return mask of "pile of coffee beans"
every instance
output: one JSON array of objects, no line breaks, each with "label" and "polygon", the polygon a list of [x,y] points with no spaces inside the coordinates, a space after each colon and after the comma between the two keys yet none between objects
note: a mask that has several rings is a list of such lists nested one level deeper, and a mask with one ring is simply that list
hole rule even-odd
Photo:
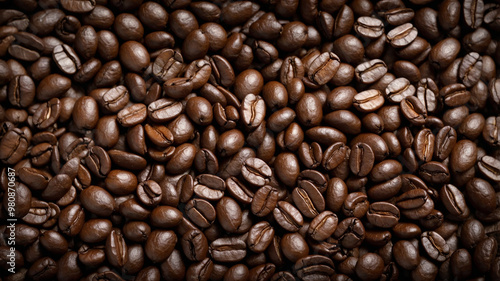
[{"label": "pile of coffee beans", "polygon": [[296,281],[361,280],[500,280],[500,72],[500,0],[255,0],[251,1],[139,0],[0,0],[0,238],[0,281],[99,280]]}]

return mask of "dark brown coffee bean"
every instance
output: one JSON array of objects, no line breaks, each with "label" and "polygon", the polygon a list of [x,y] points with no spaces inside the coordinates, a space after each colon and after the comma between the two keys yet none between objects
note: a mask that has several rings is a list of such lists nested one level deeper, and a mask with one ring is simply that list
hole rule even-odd
[{"label": "dark brown coffee bean", "polygon": [[411,84],[409,80],[405,78],[397,78],[388,84],[386,89],[385,90],[386,97],[392,102],[395,103],[400,103],[402,100],[415,94],[415,87]]},{"label": "dark brown coffee bean", "polygon": [[447,158],[451,153],[456,143],[457,137],[457,133],[451,126],[446,126],[440,129],[435,139],[435,146],[434,153],[438,160],[443,160]]},{"label": "dark brown coffee bean", "polygon": [[299,230],[303,224],[303,219],[301,213],[291,204],[285,201],[279,201],[276,207],[273,211],[273,215],[276,220],[280,226],[286,230],[294,232]]},{"label": "dark brown coffee bean", "polygon": [[399,48],[407,46],[415,40],[418,34],[418,31],[416,27],[415,27],[410,23],[405,23],[393,29],[387,33],[387,41],[395,48]]},{"label": "dark brown coffee bean", "polygon": [[65,73],[70,75],[75,73],[81,67],[81,63],[79,58],[75,51],[68,45],[63,44],[56,46],[53,50],[53,58],[55,62],[59,69]]},{"label": "dark brown coffee bean", "polygon": [[333,144],[325,151],[323,156],[322,165],[325,169],[325,170],[330,171],[334,169],[340,165],[344,160],[348,159],[350,151],[349,152],[349,147],[347,147],[344,143],[338,142]]},{"label": "dark brown coffee bean", "polygon": [[260,96],[256,96],[253,94],[249,94],[243,99],[242,106],[240,110],[240,114],[245,125],[250,129],[258,127],[264,120],[266,112],[265,102]]},{"label": "dark brown coffee bean", "polygon": [[360,36],[365,37],[371,39],[375,39],[381,36],[384,32],[384,26],[382,21],[377,18],[364,16],[363,17],[359,17],[355,23],[354,24],[354,29]]},{"label": "dark brown coffee bean", "polygon": [[329,211],[324,211],[314,218],[311,222],[308,229],[308,234],[314,239],[320,241],[324,240],[330,236],[335,232],[338,222],[337,215]]},{"label": "dark brown coffee bean", "polygon": [[208,227],[212,224],[216,217],[215,209],[209,202],[202,199],[195,199],[188,201],[185,207],[186,213],[191,220],[195,223],[201,227]]},{"label": "dark brown coffee bean", "polygon": [[211,256],[215,261],[220,262],[237,262],[243,259],[246,255],[246,244],[243,240],[236,238],[218,238],[210,244],[209,252]]},{"label": "dark brown coffee bean", "polygon": [[338,239],[342,246],[349,249],[355,248],[361,244],[365,237],[365,229],[362,223],[358,218],[354,217],[349,217],[340,222],[337,227],[333,235],[334,238]]},{"label": "dark brown coffee bean", "polygon": [[478,165],[479,169],[488,179],[495,180],[500,179],[500,161],[499,161],[494,158],[490,156],[483,156],[479,162],[478,160]]},{"label": "dark brown coffee bean", "polygon": [[172,253],[177,242],[177,237],[173,231],[169,230],[154,230],[149,236],[144,247],[144,251],[147,257],[153,262],[158,263],[165,261]]},{"label": "dark brown coffee bean", "polygon": [[302,163],[308,168],[314,169],[315,168],[319,166],[323,157],[323,153],[320,145],[316,142],[311,143],[310,145],[303,141],[298,149],[299,158]]},{"label": "dark brown coffee bean", "polygon": [[373,151],[370,146],[365,143],[360,142],[354,145],[351,149],[351,153],[349,159],[349,165],[352,172],[357,176],[362,177],[368,175],[372,168],[375,160]]},{"label": "dark brown coffee bean", "polygon": [[278,191],[274,188],[268,185],[265,185],[256,191],[253,197],[251,205],[251,210],[253,214],[259,217],[265,216],[269,214],[273,211],[276,206],[278,199]]},{"label": "dark brown coffee bean", "polygon": [[475,164],[477,157],[477,149],[476,145],[472,141],[466,140],[461,140],[456,143],[451,152],[450,157],[450,167],[453,171],[460,172],[464,172],[469,169]]},{"label": "dark brown coffee bean", "polygon": [[397,263],[403,268],[407,270],[411,270],[415,269],[418,265],[420,261],[420,256],[417,248],[409,241],[405,240],[402,240],[395,243],[393,247],[393,251],[394,257]]},{"label": "dark brown coffee bean", "polygon": [[437,233],[433,231],[430,231],[422,233],[421,238],[421,242],[426,253],[433,259],[440,261],[444,261],[450,254],[450,250],[449,246],[443,238]]},{"label": "dark brown coffee bean", "polygon": [[387,73],[387,66],[383,61],[378,59],[372,60],[358,65],[355,70],[356,77],[358,81],[364,84],[370,84],[378,80]]},{"label": "dark brown coffee bean", "polygon": [[206,258],[208,251],[208,244],[207,240],[205,236],[201,231],[197,230],[192,230],[187,232],[182,236],[181,243],[183,251],[187,258],[192,261],[200,261]]},{"label": "dark brown coffee bean", "polygon": [[410,122],[415,125],[421,125],[425,124],[425,120],[427,117],[427,112],[424,106],[417,97],[412,96],[402,100],[400,104],[402,114]]},{"label": "dark brown coffee bean", "polygon": [[180,72],[182,68],[183,59],[181,54],[171,49],[167,49],[158,56],[153,63],[152,70],[153,74],[161,81],[166,81],[177,76]]},{"label": "dark brown coffee bean", "polygon": [[262,221],[252,226],[248,234],[247,243],[248,248],[252,251],[256,253],[260,253],[266,250],[272,240],[274,236],[275,232],[271,225],[266,221]]},{"label": "dark brown coffee bean", "polygon": [[225,183],[222,179],[216,176],[207,174],[202,174],[197,176],[195,180],[194,187],[194,193],[199,196],[207,200],[219,200],[223,196],[225,188],[226,188]]},{"label": "dark brown coffee bean", "polygon": [[8,89],[8,94],[9,100],[11,104],[20,107],[26,107],[30,105],[33,101],[35,96],[35,86],[32,78],[26,75],[17,76],[12,79],[9,84]]},{"label": "dark brown coffee bean", "polygon": [[402,214],[409,218],[414,219],[419,219],[424,217],[428,215],[432,211],[434,207],[434,203],[432,199],[428,195],[426,191],[422,189],[413,189],[406,192],[399,196],[396,200],[396,205],[400,210]]},{"label": "dark brown coffee bean", "polygon": [[486,181],[480,178],[473,178],[467,183],[465,191],[466,191],[466,197],[468,202],[477,209],[483,212],[493,212],[497,205],[496,196],[494,195],[494,191],[491,185]]},{"label": "dark brown coffee bean", "polygon": [[62,6],[65,10],[76,13],[84,13],[92,11],[95,7],[96,3],[92,1],[80,1],[68,0],[64,0],[60,2]]},{"label": "dark brown coffee bean", "polygon": [[475,1],[473,0],[469,0],[464,2],[463,6],[464,18],[465,20],[467,25],[472,28],[477,28],[481,25],[483,21],[484,9],[484,4],[482,0]]},{"label": "dark brown coffee bean", "polygon": [[313,218],[323,211],[325,207],[325,202],[323,197],[319,191],[315,186],[311,184],[307,184],[302,187],[298,187],[293,190],[292,195],[293,200],[295,204],[304,216],[311,218]]},{"label": "dark brown coffee bean", "polygon": [[427,162],[431,161],[433,156],[434,150],[434,140],[435,138],[430,129],[423,129],[416,134],[415,139],[413,144],[415,153],[420,160],[426,162]]},{"label": "dark brown coffee bean", "polygon": [[181,112],[183,108],[182,104],[171,99],[163,98],[151,103],[148,107],[148,115],[150,119],[156,122],[166,122],[171,120],[177,117]]},{"label": "dark brown coffee bean", "polygon": [[395,206],[389,203],[381,202],[376,202],[371,204],[367,213],[367,218],[369,222],[376,226],[384,228],[391,228],[398,223],[400,217],[399,213],[399,209]]}]

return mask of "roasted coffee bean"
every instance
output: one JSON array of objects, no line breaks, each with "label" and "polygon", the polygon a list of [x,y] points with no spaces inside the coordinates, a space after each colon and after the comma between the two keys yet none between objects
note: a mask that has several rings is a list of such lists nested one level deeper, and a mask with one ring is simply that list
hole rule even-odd
[{"label": "roasted coffee bean", "polygon": [[349,152],[350,154],[349,148],[344,144],[340,142],[339,142],[332,144],[324,153],[322,163],[321,163],[325,170],[330,171],[335,169],[336,168],[349,157]]},{"label": "roasted coffee bean", "polygon": [[465,198],[463,194],[454,186],[450,184],[446,184],[440,191],[440,197],[447,210],[451,213],[450,214],[458,218],[464,219],[469,216],[470,212],[466,204]]},{"label": "roasted coffee bean", "polygon": [[115,206],[113,198],[107,191],[102,188],[98,186],[90,186],[82,191],[81,196],[82,205],[88,210],[93,213],[97,215],[104,216],[109,216],[114,210]]},{"label": "roasted coffee bean", "polygon": [[311,94],[304,94],[298,102],[296,106],[296,110],[297,118],[302,125],[309,127],[316,126],[320,124],[323,115],[322,108],[320,102],[317,97]]},{"label": "roasted coffee bean", "polygon": [[427,117],[427,113],[426,109],[419,99],[413,96],[412,96],[402,100],[400,104],[402,115],[410,122],[415,125],[421,125],[425,124],[425,120]]},{"label": "roasted coffee bean", "polygon": [[370,146],[365,143],[360,142],[356,144],[351,148],[351,153],[349,159],[349,165],[351,170],[356,176],[363,177],[369,174],[372,169],[375,160],[373,151]]},{"label": "roasted coffee bean", "polygon": [[216,213],[215,209],[208,201],[201,199],[194,199],[187,202],[185,209],[186,213],[191,220],[195,223],[201,227],[209,227],[214,221],[216,217]]},{"label": "roasted coffee bean", "polygon": [[236,199],[242,203],[248,204],[251,203],[254,195],[254,193],[235,177],[231,177],[227,179],[226,180],[226,185],[229,193]]},{"label": "roasted coffee bean", "polygon": [[451,152],[450,157],[450,167],[453,171],[460,172],[464,172],[469,169],[475,164],[477,157],[477,149],[476,145],[472,141],[466,140],[461,140],[456,143]]},{"label": "roasted coffee bean", "polygon": [[225,182],[220,178],[216,176],[208,174],[203,174],[196,177],[194,184],[194,193],[204,199],[209,200],[219,200],[224,195],[224,191],[226,187]]},{"label": "roasted coffee bean", "polygon": [[457,139],[457,133],[454,128],[448,126],[444,126],[446,127],[441,128],[438,133],[435,139],[435,146],[434,153],[436,158],[441,161],[447,158],[451,153],[456,143]]},{"label": "roasted coffee bean", "polygon": [[152,103],[148,106],[148,115],[153,121],[158,122],[166,122],[172,120],[180,114],[182,110],[182,104],[170,99],[164,98],[156,101]]},{"label": "roasted coffee bean", "polygon": [[367,218],[369,222],[376,226],[384,228],[391,228],[397,224],[400,218],[399,211],[397,207],[389,203],[383,202],[376,202],[371,204],[368,210],[367,214]]},{"label": "roasted coffee bean", "polygon": [[422,189],[413,189],[406,192],[399,196],[396,200],[396,205],[400,210],[402,214],[409,218],[414,219],[418,219],[422,218],[426,216],[433,210],[434,204],[433,200],[429,197],[426,191]]},{"label": "roasted coffee bean", "polygon": [[421,236],[421,241],[423,248],[428,255],[433,259],[441,262],[445,260],[449,257],[450,253],[450,247],[443,238],[437,233],[433,231],[423,232]]},{"label": "roasted coffee bean", "polygon": [[314,218],[316,216],[325,209],[325,201],[318,189],[311,184],[307,184],[302,187],[297,187],[293,190],[292,195],[293,200],[298,209],[300,210],[303,215],[310,218]]},{"label": "roasted coffee bean", "polygon": [[420,160],[426,162],[430,162],[434,154],[434,146],[435,138],[430,129],[423,129],[416,134],[413,144],[415,153]]},{"label": "roasted coffee bean", "polygon": [[496,196],[494,195],[494,191],[491,185],[486,181],[480,178],[473,178],[467,183],[465,191],[466,193],[466,198],[476,209],[486,213],[493,212],[497,205],[497,201],[495,200]]},{"label": "roasted coffee bean", "polygon": [[255,128],[259,126],[264,120],[266,111],[265,102],[260,96],[256,96],[252,94],[248,94],[244,99],[242,103],[241,112],[240,114],[245,125],[249,128]]},{"label": "roasted coffee bean", "polygon": [[336,54],[331,52],[329,53],[323,53],[313,60],[311,64],[307,73],[307,76],[310,80],[319,85],[324,85],[333,78],[338,69],[340,65],[340,60]]},{"label": "roasted coffee bean", "polygon": [[262,221],[252,226],[248,234],[247,243],[247,247],[252,251],[256,253],[260,253],[266,250],[272,240],[274,236],[275,231],[269,223],[265,221]]},{"label": "roasted coffee bean", "polygon": [[273,211],[273,215],[275,219],[281,227],[288,231],[295,232],[299,230],[303,225],[303,218],[300,212],[291,204],[285,201],[279,201],[276,206],[276,207]]},{"label": "roasted coffee bean", "polygon": [[478,165],[479,169],[488,179],[496,181],[498,179],[500,179],[500,161],[499,161],[494,158],[490,156],[483,156],[479,162],[478,160]]},{"label": "roasted coffee bean", "polygon": [[37,128],[42,129],[46,129],[54,124],[61,115],[61,104],[60,100],[56,98],[53,98],[47,102],[40,105],[37,110],[33,116],[33,123]]},{"label": "roasted coffee bean", "polygon": [[396,103],[400,103],[402,100],[415,94],[415,87],[411,84],[409,80],[405,78],[398,78],[389,83],[389,84],[385,90],[386,97],[392,102]]},{"label": "roasted coffee bean", "polygon": [[467,0],[469,1],[464,1],[463,7],[464,17],[465,20],[467,25],[472,28],[478,28],[481,24],[483,21],[484,9],[484,5],[483,1],[479,0],[477,1],[471,0]]},{"label": "roasted coffee bean", "polygon": [[168,79],[173,78],[177,76],[181,70],[183,62],[183,58],[182,58],[181,54],[171,49],[167,49],[159,54],[153,63],[152,70],[153,74],[161,81],[167,81]]},{"label": "roasted coffee bean", "polygon": [[360,36],[365,37],[371,39],[375,39],[381,36],[384,32],[384,26],[382,21],[377,18],[372,17],[368,17],[364,16],[366,17],[359,17],[355,23],[354,24],[354,29]]},{"label": "roasted coffee bean", "polygon": [[8,88],[8,95],[10,103],[15,106],[22,107],[26,107],[30,105],[33,101],[35,96],[35,86],[32,78],[26,75],[20,75],[22,76],[17,76],[10,80]]},{"label": "roasted coffee bean", "polygon": [[308,229],[308,234],[314,239],[320,241],[324,240],[330,236],[335,232],[338,222],[337,215],[329,211],[324,211],[314,218],[311,222]]},{"label": "roasted coffee bean", "polygon": [[251,208],[252,213],[257,216],[260,217],[266,216],[272,212],[276,206],[278,199],[278,191],[274,188],[268,185],[265,185],[257,190],[254,195],[252,199]]},{"label": "roasted coffee bean", "polygon": [[215,261],[222,262],[237,262],[243,259],[246,255],[246,244],[243,240],[236,238],[218,238],[210,244],[209,252],[211,256]]},{"label": "roasted coffee bean", "polygon": [[351,249],[359,246],[363,241],[365,237],[365,229],[361,221],[357,218],[353,217],[350,217],[345,219],[338,224],[337,228],[333,234],[334,238],[338,239],[342,246],[348,249]]},{"label": "roasted coffee bean", "polygon": [[[447,38],[437,43],[432,49],[429,54],[429,59],[433,67],[437,69],[444,69],[450,65],[454,61],[460,50],[460,42],[453,38]],[[445,49],[449,50],[445,52],[442,51]]]},{"label": "roasted coffee bean", "polygon": [[145,181],[140,183],[136,188],[137,198],[141,203],[148,207],[154,207],[158,205],[161,201],[162,195],[162,190],[160,186],[155,181],[151,180],[147,180]]},{"label": "roasted coffee bean", "polygon": [[443,98],[445,104],[452,107],[457,106],[463,105],[469,101],[470,97],[470,92],[466,90],[466,89],[465,85],[456,83],[458,84],[454,84],[448,85],[446,86],[441,89],[440,94]]},{"label": "roasted coffee bean", "polygon": [[178,239],[174,232],[170,230],[156,230],[152,231],[148,238],[144,247],[144,251],[147,257],[152,261],[158,263],[165,261],[170,255],[173,251]]},{"label": "roasted coffee bean", "polygon": [[410,23],[405,23],[393,29],[387,33],[387,41],[395,48],[399,48],[407,46],[415,40],[418,34],[418,31],[416,27],[415,27]]},{"label": "roasted coffee bean", "polygon": [[418,265],[420,261],[420,256],[418,250],[410,241],[404,240],[400,240],[394,244],[393,249],[393,253],[397,263],[403,268],[407,270],[411,270],[415,269]]},{"label": "roasted coffee bean", "polygon": [[75,51],[69,46],[65,44],[56,46],[53,50],[53,58],[56,64],[60,70],[67,74],[74,74],[81,67],[81,63],[79,58]]},{"label": "roasted coffee bean", "polygon": [[346,134],[359,134],[361,131],[361,126],[362,124],[360,119],[353,112],[346,110],[336,110],[325,115],[324,118],[325,123],[341,131]]},{"label": "roasted coffee bean", "polygon": [[269,166],[265,162],[258,158],[248,158],[244,163],[241,171],[244,178],[250,183],[257,186],[263,186],[270,181],[270,179],[272,172]]},{"label": "roasted coffee bean", "polygon": [[95,7],[96,3],[92,1],[80,1],[64,0],[60,2],[62,6],[65,10],[76,13],[84,13],[92,11]]},{"label": "roasted coffee bean", "polygon": [[0,142],[0,159],[5,163],[11,165],[18,163],[23,157],[27,150],[28,144],[29,143],[27,137],[24,132],[17,128],[13,128],[15,129],[10,130],[5,134]]},{"label": "roasted coffee bean", "polygon": [[355,68],[355,74],[358,81],[364,84],[369,84],[377,81],[384,76],[387,72],[387,67],[383,60],[375,59],[370,61],[360,64]]},{"label": "roasted coffee bean", "polygon": [[380,91],[373,89],[365,91],[359,93],[353,97],[353,104],[358,111],[363,112],[371,112],[375,111],[381,107],[384,103],[384,99]]},{"label": "roasted coffee bean", "polygon": [[185,233],[182,237],[181,244],[184,252],[189,260],[194,261],[199,261],[203,260],[206,256],[208,252],[208,244],[207,240],[205,236],[201,231],[197,230],[192,230]]},{"label": "roasted coffee bean", "polygon": [[323,157],[323,152],[321,146],[316,142],[311,143],[310,145],[303,141],[298,149],[299,158],[302,163],[308,168],[315,168],[319,166]]}]

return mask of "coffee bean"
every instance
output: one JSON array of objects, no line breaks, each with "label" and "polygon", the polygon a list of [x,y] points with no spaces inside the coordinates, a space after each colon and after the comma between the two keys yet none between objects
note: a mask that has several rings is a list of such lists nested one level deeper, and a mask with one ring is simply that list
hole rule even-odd
[{"label": "coffee bean", "polygon": [[235,238],[218,238],[210,244],[209,252],[212,257],[215,261],[222,262],[237,262],[243,259],[246,255],[246,246],[245,241]]},{"label": "coffee bean", "polygon": [[67,0],[63,0],[65,1],[61,1],[61,4],[64,9],[75,13],[84,13],[92,11],[95,7],[97,3],[90,1],[83,1]]},{"label": "coffee bean", "polygon": [[335,231],[338,223],[338,219],[336,215],[329,211],[324,211],[314,218],[311,222],[308,229],[308,234],[314,239],[320,241],[325,239],[332,235]]},{"label": "coffee bean", "polygon": [[355,69],[356,78],[357,78],[359,82],[366,84],[374,83],[387,73],[387,67],[383,60],[375,59],[370,61],[359,64]]},{"label": "coffee bean", "polygon": [[267,215],[273,211],[276,206],[278,199],[278,194],[277,190],[272,187],[268,185],[265,185],[257,190],[254,195],[252,199],[251,208],[252,213],[258,217],[262,217]]},{"label": "coffee bean", "polygon": [[464,2],[463,7],[464,17],[466,22],[469,27],[475,28],[479,27],[483,21],[484,5],[483,1],[479,0],[477,1],[473,0],[469,0]]},{"label": "coffee bean", "polygon": [[249,249],[256,253],[260,253],[266,250],[271,242],[275,232],[271,225],[267,221],[263,221],[254,225],[249,231],[247,241],[247,245]]},{"label": "coffee bean", "polygon": [[404,47],[409,45],[410,43],[414,41],[418,34],[417,28],[415,27],[410,23],[405,23],[393,29],[387,33],[387,40],[393,47],[398,48]]},{"label": "coffee bean", "polygon": [[280,226],[286,230],[294,232],[299,230],[303,224],[303,218],[300,212],[291,204],[285,201],[279,201],[276,206],[276,207],[273,211],[273,215],[276,220]]},{"label": "coffee bean", "polygon": [[67,74],[74,74],[81,67],[81,63],[79,58],[75,51],[69,46],[65,44],[56,46],[53,50],[53,58],[56,64],[60,70]]},{"label": "coffee bean", "polygon": [[372,89],[373,90],[369,90],[361,92],[354,96],[353,100],[353,104],[358,111],[363,112],[372,112],[380,108],[383,104],[384,103],[384,99],[380,91]]},{"label": "coffee bean", "polygon": [[422,233],[421,238],[421,242],[426,253],[433,259],[440,261],[444,261],[450,254],[450,250],[449,246],[443,238],[437,233],[433,231],[430,231]]},{"label": "coffee bean", "polygon": [[355,31],[360,35],[367,38],[371,39],[375,39],[381,36],[384,32],[384,26],[382,21],[376,18],[372,17],[359,17],[355,23],[354,26]]}]

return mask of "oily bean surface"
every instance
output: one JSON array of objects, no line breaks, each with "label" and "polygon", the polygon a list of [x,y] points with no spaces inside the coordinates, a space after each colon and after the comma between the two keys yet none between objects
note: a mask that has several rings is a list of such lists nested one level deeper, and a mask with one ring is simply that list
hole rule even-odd
[{"label": "oily bean surface", "polygon": [[0,210],[7,223],[0,226],[0,275],[3,280],[298,280],[500,280],[500,260],[497,256],[500,231],[500,79],[497,67],[500,63],[500,7],[497,1],[471,0],[341,0],[209,1],[93,0],[0,0]]}]

